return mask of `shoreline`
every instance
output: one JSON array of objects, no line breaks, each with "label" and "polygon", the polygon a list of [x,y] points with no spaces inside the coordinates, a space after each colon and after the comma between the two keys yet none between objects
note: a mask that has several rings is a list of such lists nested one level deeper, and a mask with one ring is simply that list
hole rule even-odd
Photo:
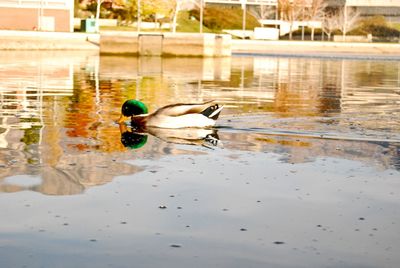
[{"label": "shoreline", "polygon": [[232,54],[237,55],[279,56],[300,57],[313,57],[336,58],[356,58],[358,59],[371,58],[400,59],[400,44],[394,43],[366,43],[344,42],[333,42],[311,41],[270,41],[248,40],[232,40]]},{"label": "shoreline", "polygon": [[293,53],[289,51],[280,51],[282,52],[261,53],[249,52],[251,53],[241,52],[233,52],[231,56],[246,57],[272,57],[295,58],[320,58],[330,60],[340,60],[344,59],[353,60],[373,60],[396,61],[400,61],[400,55],[370,54],[343,53],[337,53],[333,52],[329,53],[314,53],[310,52],[306,53]]},{"label": "shoreline", "polygon": [[[253,40],[243,40],[231,39],[231,52],[233,56],[272,56],[295,57],[312,57],[335,58],[378,59],[396,60],[400,60],[400,43],[366,43],[344,42],[300,41],[289,41],[283,40],[275,41]],[[16,31],[4,30],[0,30],[0,51],[39,50],[66,50],[97,51],[100,53],[100,41],[102,33],[99,34],[74,32],[75,33],[54,32]]]}]

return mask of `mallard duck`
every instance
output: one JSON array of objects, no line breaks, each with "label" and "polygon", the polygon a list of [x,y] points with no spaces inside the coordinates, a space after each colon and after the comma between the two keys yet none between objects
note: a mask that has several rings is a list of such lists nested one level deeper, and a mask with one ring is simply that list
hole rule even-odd
[{"label": "mallard duck", "polygon": [[124,102],[121,109],[121,116],[118,122],[123,123],[130,116],[132,128],[141,129],[146,129],[147,127],[166,128],[174,129],[181,128],[205,128],[214,126],[217,119],[223,107],[211,101],[200,103],[189,104],[183,103],[173,104],[165,106],[149,114],[147,108],[144,103],[140,102],[141,101],[131,99]]}]

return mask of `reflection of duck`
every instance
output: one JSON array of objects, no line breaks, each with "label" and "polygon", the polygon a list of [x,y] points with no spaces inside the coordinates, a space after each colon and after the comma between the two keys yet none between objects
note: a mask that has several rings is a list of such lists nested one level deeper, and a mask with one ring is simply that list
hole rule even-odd
[{"label": "reflection of duck", "polygon": [[214,129],[191,128],[179,129],[171,129],[157,128],[149,127],[146,131],[154,136],[155,136],[164,141],[179,144],[201,145],[205,146],[210,145],[216,146],[219,142],[219,138],[216,130]]},{"label": "reflection of duck", "polygon": [[219,143],[219,138],[216,130],[212,129],[191,128],[179,129],[169,129],[149,127],[146,130],[146,132],[138,132],[134,128],[130,128],[125,124],[120,124],[121,139],[121,143],[126,147],[133,149],[137,149],[143,147],[147,141],[148,135],[144,134],[146,133],[150,134],[166,142],[178,144],[199,145],[208,147],[209,146],[217,146]]},{"label": "reflection of duck", "polygon": [[144,103],[133,99],[131,100],[127,100],[123,105],[121,111],[121,116],[118,123],[123,123],[127,117],[130,117],[132,126],[136,129],[146,129],[147,127],[166,128],[172,129],[181,128],[202,128],[214,126],[217,119],[223,107],[210,101],[208,102],[193,104],[186,104],[182,103],[169,105],[163,107],[148,115],[148,110]]},{"label": "reflection of duck", "polygon": [[121,143],[126,147],[133,149],[137,149],[140,148],[145,145],[147,141],[148,135],[144,135],[133,131],[128,129],[128,127],[124,124],[120,124],[121,139]]}]

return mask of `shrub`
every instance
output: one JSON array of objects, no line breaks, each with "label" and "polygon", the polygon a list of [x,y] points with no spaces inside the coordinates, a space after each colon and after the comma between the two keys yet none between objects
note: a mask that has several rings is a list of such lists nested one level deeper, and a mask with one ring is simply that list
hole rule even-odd
[{"label": "shrub", "polygon": [[366,28],[372,26],[387,26],[387,23],[385,18],[383,17],[385,16],[374,16],[372,17],[366,18],[362,20],[361,20],[360,24],[362,28]]},{"label": "shrub", "polygon": [[372,26],[372,25],[367,28],[364,30],[370,33],[374,36],[381,37],[399,37],[400,35],[400,31],[396,29],[390,27],[377,25],[378,26]]},{"label": "shrub", "polygon": [[380,37],[399,37],[400,33],[400,31],[394,28],[390,27],[383,16],[375,16],[373,17],[367,18],[361,21],[360,27],[354,30],[347,34],[356,34],[361,35],[372,34],[373,36]]},{"label": "shrub", "polygon": [[354,29],[348,32],[346,35],[364,35],[364,36],[369,34],[371,32],[366,31],[361,27]]}]

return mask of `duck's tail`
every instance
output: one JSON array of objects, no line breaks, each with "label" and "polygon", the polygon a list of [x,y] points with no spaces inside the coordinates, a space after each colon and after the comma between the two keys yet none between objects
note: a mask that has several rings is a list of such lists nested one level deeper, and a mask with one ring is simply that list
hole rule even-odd
[{"label": "duck's tail", "polygon": [[211,119],[216,120],[218,119],[219,115],[223,108],[223,105],[221,105],[215,104],[208,107],[200,113],[207,117]]}]

